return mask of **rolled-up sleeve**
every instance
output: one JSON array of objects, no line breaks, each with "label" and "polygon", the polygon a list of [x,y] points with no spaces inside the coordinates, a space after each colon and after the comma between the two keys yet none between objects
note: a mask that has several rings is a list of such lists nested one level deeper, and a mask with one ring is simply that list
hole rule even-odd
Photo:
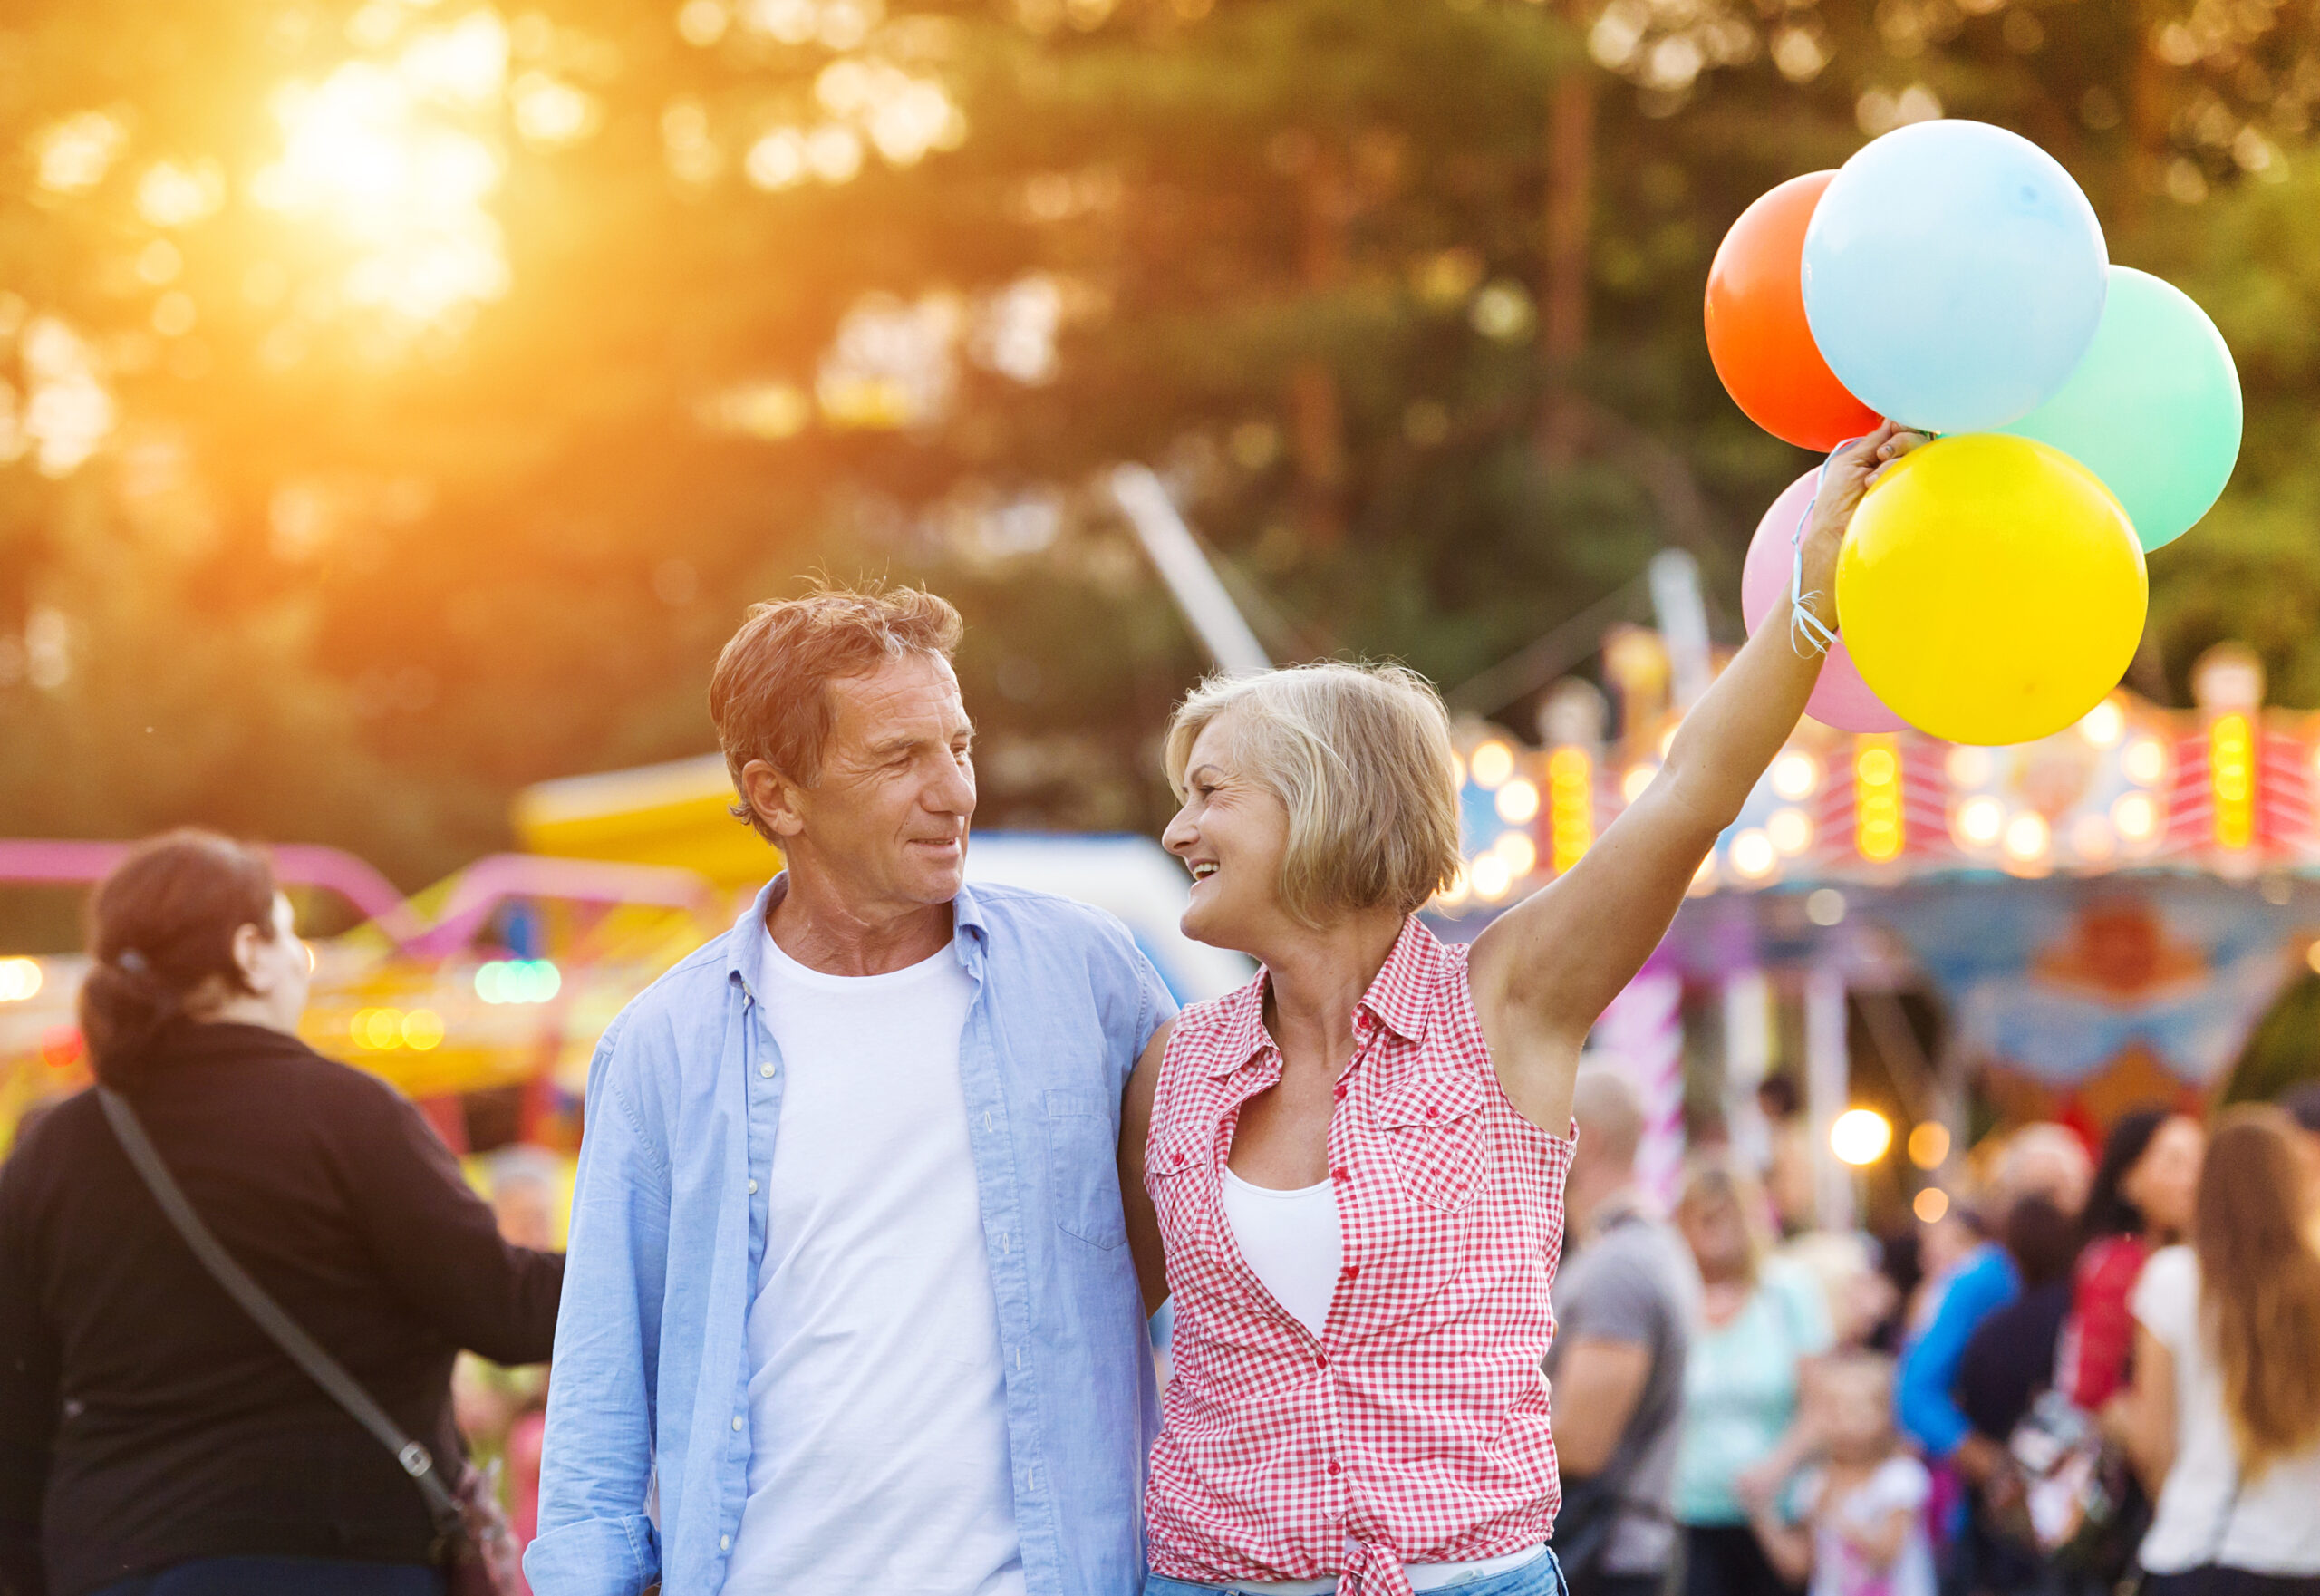
[{"label": "rolled-up sleeve", "polygon": [[1102,961],[1101,1005],[1107,1032],[1115,1040],[1114,1059],[1123,1083],[1158,1029],[1175,1017],[1180,1006],[1165,978],[1126,924],[1106,911],[1088,909],[1103,926],[1102,944],[1110,956]]},{"label": "rolled-up sleeve", "polygon": [[639,1110],[639,1086],[653,1067],[646,1037],[659,1027],[624,1015],[605,1031],[592,1066],[566,1272],[555,1342],[542,1469],[538,1533],[525,1554],[525,1572],[536,1596],[635,1596],[661,1577],[658,1536],[645,1509],[653,1458],[653,1401],[668,1246],[671,1182],[668,1155]]}]

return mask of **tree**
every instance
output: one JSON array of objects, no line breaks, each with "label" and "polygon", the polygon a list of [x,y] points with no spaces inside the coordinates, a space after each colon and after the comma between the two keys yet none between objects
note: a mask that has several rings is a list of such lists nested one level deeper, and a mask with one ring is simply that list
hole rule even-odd
[{"label": "tree", "polygon": [[[1807,461],[1746,424],[1716,388],[1698,329],[1698,288],[1723,228],[1764,188],[1846,157],[1868,131],[1940,108],[2014,124],[2054,150],[2097,197],[2118,258],[2167,271],[2211,306],[2241,352],[2252,409],[2243,475],[2211,523],[2153,562],[2155,632],[2170,671],[2228,632],[2263,646],[2284,689],[2314,695],[2320,574],[2301,547],[2310,266],[2306,111],[2320,91],[2298,3],[2166,15],[2088,5],[1885,0],[1865,13],[1673,0],[946,0],[886,12],[874,0],[572,0],[501,12],[469,0],[251,6],[41,0],[18,7],[1,74],[0,318],[15,392],[1,414],[0,829],[121,834],[188,817],[357,846],[412,883],[501,841],[504,795],[526,780],[706,750],[706,671],[743,606],[814,569],[929,580],[969,612],[962,674],[984,730],[984,822],[1150,827],[1162,810],[1152,739],[1201,663],[1101,486],[1121,459],[1161,468],[1278,655],[1390,653],[1454,684],[1627,584],[1661,545],[1689,547],[1726,595],[1756,513]],[[1493,708],[1528,730],[1525,697]]]}]

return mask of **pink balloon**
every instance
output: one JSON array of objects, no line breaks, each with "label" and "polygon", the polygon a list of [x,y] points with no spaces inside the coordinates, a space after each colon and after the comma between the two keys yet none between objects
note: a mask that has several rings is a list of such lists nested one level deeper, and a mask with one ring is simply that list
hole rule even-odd
[{"label": "pink balloon", "polygon": [[[1790,585],[1793,556],[1792,540],[1812,500],[1822,469],[1817,466],[1803,475],[1779,496],[1762,518],[1745,557],[1742,580],[1743,621],[1752,636],[1761,622],[1781,604]],[[1850,732],[1885,732],[1904,730],[1908,723],[1883,705],[1861,678],[1841,638],[1832,645],[1805,710],[1813,719],[1836,730]]]}]

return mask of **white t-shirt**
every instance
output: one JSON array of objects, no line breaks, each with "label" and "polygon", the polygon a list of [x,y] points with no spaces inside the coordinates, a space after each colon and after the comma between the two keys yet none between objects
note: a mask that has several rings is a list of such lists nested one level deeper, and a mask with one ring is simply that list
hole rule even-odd
[{"label": "white t-shirt", "polygon": [[1020,1596],[1024,1585],[1014,1507],[996,1307],[982,1233],[958,1057],[973,987],[951,947],[904,971],[862,978],[831,977],[794,962],[766,937],[760,1010],[779,1049],[784,1081],[758,1292],[748,1315],[749,1457],[747,1497],[723,1591],[730,1596],[875,1591],[882,1596]]},{"label": "white t-shirt", "polygon": [[[1813,1562],[1809,1596],[1936,1596],[1936,1575],[1922,1512],[1931,1491],[1930,1475],[1914,1456],[1897,1455],[1887,1459],[1846,1496],[1826,1503],[1827,1475],[1819,1470],[1808,1475],[1800,1489],[1801,1505],[1812,1523]],[[1873,1567],[1840,1533],[1841,1524],[1865,1534],[1875,1534],[1895,1510],[1906,1510],[1911,1517],[1898,1557],[1884,1569]]]},{"label": "white t-shirt", "polygon": [[2221,1374],[2201,1326],[2199,1269],[2191,1248],[2173,1245],[2155,1253],[2142,1269],[2131,1300],[2133,1315],[2173,1355],[2175,1375],[2176,1452],[2139,1556],[2148,1572],[2168,1575],[2212,1562],[2260,1574],[2320,1575],[2320,1443],[2273,1465],[2257,1478],[2241,1482],[2237,1446],[2225,1406]]}]

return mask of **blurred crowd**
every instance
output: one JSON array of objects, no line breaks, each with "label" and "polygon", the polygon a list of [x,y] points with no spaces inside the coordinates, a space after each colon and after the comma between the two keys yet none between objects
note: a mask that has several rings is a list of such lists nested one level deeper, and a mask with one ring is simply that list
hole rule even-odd
[{"label": "blurred crowd", "polygon": [[[1664,1228],[1690,1268],[1634,1271],[1617,1295],[1660,1301],[1657,1316],[1598,1306],[1606,1287],[1589,1258],[1609,1248],[1645,1256],[1631,1195],[1590,1211],[1578,1168],[1558,1311],[1557,1441],[1578,1405],[1620,1404],[1617,1388],[1585,1388],[1572,1367],[1594,1340],[1625,1336],[1647,1356],[1619,1445],[1599,1456],[1564,1455],[1567,1502],[1619,1501],[1631,1524],[1663,1523],[1626,1559],[1590,1543],[1567,1510],[1555,1539],[1580,1593],[1680,1587],[1685,1596],[2068,1596],[2129,1590],[2276,1596],[2320,1588],[2320,1084],[2305,1084],[2279,1106],[2234,1106],[2207,1121],[2169,1106],[2122,1114],[2096,1147],[2061,1124],[2024,1125],[1975,1147],[1941,1216],[1885,1238],[1812,1230],[1779,1136],[1763,1170],[1720,1151],[1694,1158]],[[1653,1405],[1658,1388],[1680,1389],[1680,1402]],[[1581,1092],[1581,1146],[1594,1127]]]},{"label": "blurred crowd", "polygon": [[[1707,1146],[1689,1160],[1672,1204],[1653,1202],[1636,1170],[1646,1116],[1626,1071],[1597,1064],[1578,1073],[1548,1375],[1562,1496],[1552,1543],[1577,1596],[2320,1596],[2320,1081],[2203,1117],[2170,1103],[2119,1115],[2097,1146],[2060,1123],[1994,1132],[1956,1162],[1938,1216],[1890,1234],[1812,1228],[1809,1140],[1784,1081],[1766,1083],[1766,1156]],[[152,846],[99,895],[92,916],[102,963],[83,995],[101,1088],[28,1117],[0,1174],[0,1595],[216,1596],[314,1591],[324,1561],[346,1596],[427,1596],[448,1531],[402,1479],[413,1451],[458,1459],[460,1488],[497,1504],[459,1531],[501,1557],[500,1592],[525,1589],[512,1556],[538,1533],[550,1343],[564,1273],[565,1166],[544,1148],[503,1146],[464,1172],[411,1104],[295,1040],[311,968],[262,856],[220,838],[185,833]],[[137,1124],[150,1123],[195,1201],[362,1379],[384,1391],[398,1447],[380,1447],[221,1285],[131,1150]],[[140,949],[188,946],[242,982],[195,1024]],[[167,1427],[96,1421],[75,1392],[112,1382],[186,1416]],[[287,1550],[271,1558],[225,1555],[237,1537]],[[136,1119],[106,1125],[125,1084],[137,1091]],[[67,1338],[90,1370],[67,1376]],[[1155,1334],[1165,1374],[1166,1310]]]}]

